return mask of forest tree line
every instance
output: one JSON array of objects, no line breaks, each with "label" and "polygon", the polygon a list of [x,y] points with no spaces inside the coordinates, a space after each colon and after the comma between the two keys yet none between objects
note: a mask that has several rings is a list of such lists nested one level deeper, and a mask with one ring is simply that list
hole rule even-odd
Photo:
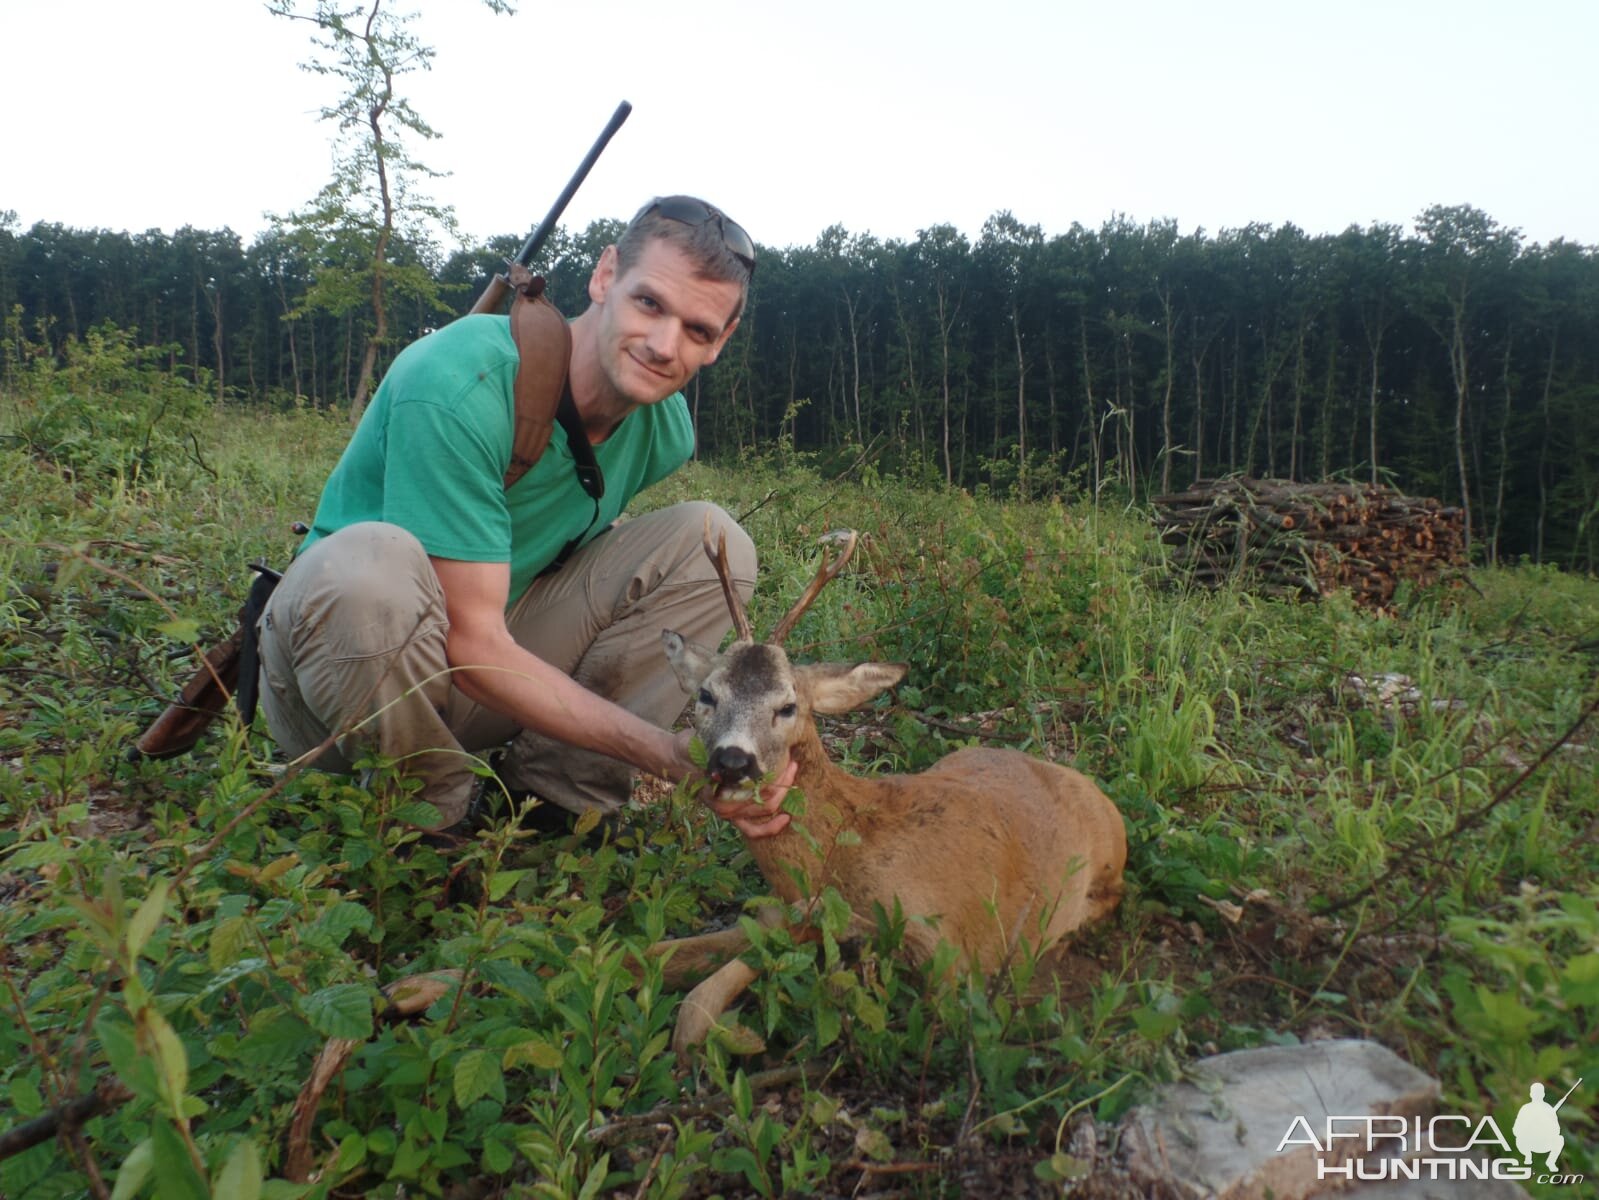
[{"label": "forest tree line", "polygon": [[[1200,478],[1236,472],[1304,480],[1340,477],[1383,481],[1466,508],[1479,559],[1526,557],[1594,571],[1599,551],[1599,251],[1572,243],[1533,244],[1470,206],[1427,210],[1409,231],[1383,223],[1315,237],[1289,224],[1180,234],[1175,222],[1114,220],[1053,235],[999,212],[973,241],[950,225],[932,225],[907,242],[828,227],[812,245],[762,249],[746,316],[722,359],[690,387],[701,452],[716,457],[769,448],[869,453],[878,470],[1015,495],[1071,489],[1141,502]],[[384,338],[370,305],[372,256],[357,229],[319,237],[280,223],[247,244],[233,230],[126,233],[39,223],[23,231],[13,214],[0,213],[0,312],[7,313],[6,377],[32,352],[60,353],[66,342],[108,322],[161,349],[170,370],[234,402],[347,407],[357,400],[362,362],[375,341],[378,370],[414,338],[465,311],[520,235],[448,255],[427,241],[398,239],[386,252]],[[621,224],[605,221],[551,238],[539,263],[558,306],[571,316],[585,306],[587,271]]]}]

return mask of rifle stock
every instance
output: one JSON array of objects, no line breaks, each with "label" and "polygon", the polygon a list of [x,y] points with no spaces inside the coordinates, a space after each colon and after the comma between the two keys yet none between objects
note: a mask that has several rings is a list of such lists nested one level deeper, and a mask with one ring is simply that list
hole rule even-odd
[{"label": "rifle stock", "polygon": [[468,314],[495,313],[500,312],[510,288],[508,274],[501,272],[492,276],[488,284],[470,309]]}]

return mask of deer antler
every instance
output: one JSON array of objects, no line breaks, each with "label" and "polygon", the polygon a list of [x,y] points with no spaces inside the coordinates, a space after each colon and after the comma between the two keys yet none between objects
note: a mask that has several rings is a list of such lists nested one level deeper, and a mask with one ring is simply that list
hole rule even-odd
[{"label": "deer antler", "polygon": [[766,641],[771,645],[779,645],[807,610],[826,584],[838,575],[849,560],[857,544],[858,534],[852,530],[829,533],[822,541],[842,540],[845,546],[830,564],[825,558],[802,596],[776,626]]},{"label": "deer antler", "polygon": [[750,623],[732,581],[727,560],[726,535],[725,529],[720,530],[717,542],[713,544],[711,515],[706,513],[703,534],[704,549],[715,569],[722,587],[738,639],[745,642],[754,642],[754,637]]}]

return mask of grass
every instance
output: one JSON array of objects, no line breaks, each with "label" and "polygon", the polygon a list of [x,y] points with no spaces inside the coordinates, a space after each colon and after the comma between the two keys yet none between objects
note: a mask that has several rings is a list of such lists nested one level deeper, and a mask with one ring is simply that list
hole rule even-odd
[{"label": "grass", "polygon": [[[283,561],[348,428],[314,412],[215,411],[111,342],[88,350],[66,371],[35,366],[0,409],[0,966],[0,1132],[114,1078],[130,1096],[74,1133],[0,1162],[0,1192],[15,1199],[83,1195],[702,1195],[1058,1193],[1084,1164],[1070,1152],[1086,1123],[1108,1124],[1201,1053],[1329,1035],[1378,1038],[1444,1081],[1447,1103],[1509,1123],[1530,1081],[1599,1080],[1599,724],[1581,719],[1599,697],[1599,583],[1529,566],[1473,572],[1468,586],[1402,595],[1400,616],[1377,619],[1337,599],[1313,606],[1173,588],[1142,514],[1064,501],[1015,502],[932,490],[777,457],[686,469],[647,497],[649,505],[707,496],[743,517],[764,559],[752,622],[768,628],[810,577],[821,532],[848,525],[869,535],[858,563],[825,593],[789,641],[799,657],[906,660],[912,671],[892,701],[823,728],[853,770],[918,770],[961,744],[1004,744],[1078,765],[1118,803],[1130,827],[1129,897],[1060,964],[1018,961],[999,977],[931,987],[897,957],[891,914],[874,944],[852,952],[761,936],[762,975],[742,1009],[745,1034],[713,1043],[685,1076],[667,1049],[676,998],[637,959],[648,942],[737,917],[762,887],[733,833],[709,822],[687,796],[662,797],[623,844],[531,839],[502,826],[463,857],[443,862],[402,821],[411,798],[381,763],[371,789],[325,775],[272,776],[260,731],[219,727],[190,759],[129,765],[121,752],[193,666],[183,650],[228,628],[252,557]],[[282,1179],[294,1103],[328,1038],[357,1042],[315,1115],[312,1185]],[[387,1020],[381,986],[437,968],[465,978],[416,1021]],[[1562,1111],[1568,1171],[1596,1173],[1599,1141],[1591,1104]],[[1404,675],[1391,703],[1358,683]]]}]

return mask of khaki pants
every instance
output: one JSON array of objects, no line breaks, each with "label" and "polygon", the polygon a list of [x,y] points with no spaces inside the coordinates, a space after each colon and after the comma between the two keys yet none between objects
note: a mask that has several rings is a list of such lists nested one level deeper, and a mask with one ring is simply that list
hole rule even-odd
[{"label": "khaki pants", "polygon": [[[420,542],[398,525],[359,523],[320,540],[294,562],[272,596],[260,623],[261,704],[272,733],[285,755],[298,759],[341,730],[333,746],[314,762],[321,769],[348,772],[360,757],[374,752],[398,761],[423,784],[420,797],[438,808],[445,826],[463,817],[477,781],[471,770],[478,752],[511,743],[498,773],[510,789],[527,790],[564,808],[614,810],[627,800],[633,774],[629,765],[519,728],[511,719],[471,702],[451,681],[445,657],[447,622],[442,591]],[[687,700],[665,660],[659,636],[667,628],[712,647],[732,628],[721,586],[701,546],[705,515],[728,533],[728,558],[737,589],[747,604],[753,590],[757,563],[753,543],[721,508],[693,501],[626,520],[574,554],[560,570],[535,580],[508,612],[507,627],[520,645],[594,692],[666,729],[680,716]]]}]

